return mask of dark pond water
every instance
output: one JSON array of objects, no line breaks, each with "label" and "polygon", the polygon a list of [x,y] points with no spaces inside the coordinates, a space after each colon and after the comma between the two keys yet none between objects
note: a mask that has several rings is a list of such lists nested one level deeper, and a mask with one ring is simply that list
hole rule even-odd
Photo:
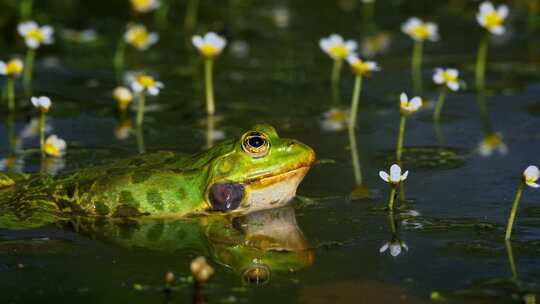
[{"label": "dark pond water", "polygon": [[[130,124],[117,119],[111,93],[118,83],[112,62],[116,44],[127,21],[138,19],[160,33],[159,43],[145,52],[128,51],[125,66],[130,70],[145,70],[157,76],[166,85],[159,97],[150,99],[144,126],[145,150],[172,150],[191,153],[203,150],[207,143],[202,62],[189,41],[192,34],[214,30],[226,36],[230,44],[216,63],[215,78],[217,113],[216,130],[228,137],[238,136],[254,124],[264,122],[274,125],[282,136],[298,139],[314,148],[319,160],[299,187],[299,197],[290,208],[260,213],[233,220],[216,218],[163,222],[143,222],[134,227],[116,227],[113,223],[75,222],[64,227],[50,226],[32,230],[0,230],[0,297],[3,303],[61,302],[96,303],[186,303],[196,298],[189,277],[189,262],[198,255],[206,255],[217,272],[203,291],[208,303],[426,303],[436,291],[449,303],[519,303],[540,291],[540,191],[525,189],[510,247],[503,240],[504,229],[522,170],[530,164],[540,164],[540,33],[527,1],[507,1],[511,9],[507,35],[492,41],[489,48],[486,91],[478,93],[474,88],[474,61],[483,30],[475,23],[476,1],[376,1],[373,15],[357,0],[325,1],[192,1],[198,8],[193,28],[185,27],[186,1],[170,1],[170,10],[163,24],[150,15],[132,17],[127,1],[35,1],[34,18],[57,28],[56,44],[38,49],[33,94],[50,96],[54,103],[49,120],[53,132],[69,142],[63,170],[71,170],[138,153],[137,137],[131,132],[124,139],[119,128]],[[404,186],[406,196],[396,217],[397,236],[393,234],[386,210],[389,187],[377,175],[392,164],[399,119],[398,102],[400,92],[413,93],[410,69],[411,40],[399,31],[401,23],[413,14],[437,22],[440,27],[441,41],[425,44],[423,71],[425,99],[436,99],[439,90],[430,81],[434,67],[447,66],[459,69],[468,89],[448,95],[438,138],[428,108],[408,119],[403,166],[411,172]],[[364,82],[353,151],[348,131],[326,131],[322,128],[324,113],[333,107],[348,108],[354,79],[347,69],[343,69],[339,101],[333,100],[329,81],[332,62],[318,47],[318,40],[334,32],[359,41],[376,34],[390,41],[387,51],[374,58],[383,69]],[[35,114],[27,98],[20,97],[14,123],[9,125],[3,102],[0,129],[0,159],[9,156],[8,132],[18,135],[21,149],[37,149],[38,138],[20,136]],[[25,48],[16,35],[17,14],[16,1],[0,2],[1,58],[24,54]],[[84,44],[64,37],[65,29],[96,29],[98,39]],[[40,167],[39,157],[27,152],[18,158],[24,172],[37,172]],[[395,257],[379,248],[398,237],[408,248]],[[174,271],[179,279],[168,296],[163,291],[165,272]],[[494,149],[488,156],[478,153],[480,143],[488,136]],[[250,244],[265,248],[266,237],[286,252],[260,250]],[[358,155],[362,179],[355,178],[354,155]],[[493,134],[500,134],[506,150]]]}]

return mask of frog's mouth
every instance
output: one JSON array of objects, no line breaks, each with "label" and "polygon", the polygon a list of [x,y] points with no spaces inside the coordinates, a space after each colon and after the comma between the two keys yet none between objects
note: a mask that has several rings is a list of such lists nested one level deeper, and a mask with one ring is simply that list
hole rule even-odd
[{"label": "frog's mouth", "polygon": [[274,175],[261,177],[241,183],[217,183],[211,186],[209,193],[209,199],[212,210],[219,211],[233,211],[242,212],[260,210],[283,206],[295,197],[298,186],[310,168],[310,166],[301,166],[294,169]]}]

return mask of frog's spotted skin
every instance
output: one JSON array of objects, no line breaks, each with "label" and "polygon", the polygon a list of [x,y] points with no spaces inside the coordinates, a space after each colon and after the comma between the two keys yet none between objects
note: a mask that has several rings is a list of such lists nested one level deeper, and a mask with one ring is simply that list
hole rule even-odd
[{"label": "frog's spotted skin", "polygon": [[170,152],[159,152],[137,156],[110,164],[52,176],[35,175],[15,178],[0,173],[0,226],[39,226],[51,218],[75,215],[113,217],[137,217],[143,215],[157,217],[173,217],[212,211],[246,212],[284,205],[294,196],[298,185],[316,158],[311,148],[294,140],[280,138],[273,127],[266,125],[258,125],[238,139],[226,141],[206,151],[193,155],[183,155]]}]

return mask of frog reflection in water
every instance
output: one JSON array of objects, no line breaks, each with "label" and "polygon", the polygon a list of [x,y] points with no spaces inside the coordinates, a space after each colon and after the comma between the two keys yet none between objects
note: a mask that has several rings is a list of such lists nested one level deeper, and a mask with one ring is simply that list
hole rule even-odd
[{"label": "frog reflection in water", "polygon": [[69,229],[98,240],[137,250],[144,249],[173,253],[178,252],[190,252],[210,257],[213,261],[230,268],[241,276],[246,283],[263,284],[270,280],[271,273],[286,273],[301,270],[313,264],[315,256],[297,223],[292,205],[279,208],[257,211],[242,215],[235,214],[225,215],[211,215],[200,217],[177,219],[146,218],[132,219],[111,219],[82,217],[63,222]]},{"label": "frog reflection in water", "polygon": [[42,175],[11,175],[0,173],[0,228],[31,228],[75,216],[115,218],[175,218],[195,214],[230,213],[242,214],[254,211],[282,206],[289,202],[295,195],[297,187],[315,160],[315,153],[311,148],[295,140],[280,138],[274,128],[268,125],[257,125],[237,139],[223,142],[206,151],[193,155],[183,155],[170,152],[157,152],[120,160],[110,164],[52,176]]}]

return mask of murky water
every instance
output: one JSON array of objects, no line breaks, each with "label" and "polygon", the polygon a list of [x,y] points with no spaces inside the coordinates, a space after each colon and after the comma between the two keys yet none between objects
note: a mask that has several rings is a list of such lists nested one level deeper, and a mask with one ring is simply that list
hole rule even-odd
[{"label": "murky water", "polygon": [[[133,225],[78,221],[32,230],[0,230],[0,297],[3,303],[58,302],[73,300],[82,303],[130,302],[135,303],[162,302],[185,303],[201,297],[195,293],[189,278],[189,261],[200,254],[208,257],[217,272],[202,292],[209,303],[273,303],[277,302],[326,303],[427,303],[434,291],[454,303],[517,303],[540,290],[540,191],[525,190],[510,247],[503,240],[504,228],[521,172],[528,164],[539,164],[540,138],[540,31],[527,23],[527,1],[510,1],[509,35],[490,44],[486,90],[479,96],[474,89],[474,62],[482,31],[474,21],[477,5],[468,1],[377,1],[371,18],[359,1],[223,1],[200,1],[193,31],[185,28],[186,3],[171,0],[171,7],[158,44],[145,52],[128,51],[125,66],[130,70],[151,72],[167,85],[159,97],[149,99],[143,138],[147,151],[167,149],[190,153],[202,150],[207,144],[202,63],[189,41],[192,34],[213,30],[224,34],[231,43],[216,64],[215,80],[217,112],[214,134],[235,137],[255,123],[269,122],[284,136],[300,140],[315,148],[319,160],[301,185],[293,209],[272,210],[233,220],[226,218],[194,219],[172,222],[144,222]],[[36,3],[34,14],[40,22],[53,24],[58,32],[56,44],[39,50],[34,83],[34,95],[49,95],[55,104],[49,120],[53,132],[69,142],[63,170],[71,170],[138,153],[137,137],[121,128],[129,128],[130,121],[118,121],[111,92],[118,82],[111,61],[124,24],[133,19],[124,1],[47,1]],[[460,69],[468,89],[448,95],[438,135],[428,108],[409,118],[405,135],[404,167],[411,172],[405,184],[405,201],[392,224],[385,210],[389,188],[378,176],[379,170],[387,170],[393,160],[399,117],[398,102],[401,91],[413,94],[410,70],[411,40],[399,31],[401,23],[413,14],[440,23],[441,41],[424,45],[424,97],[436,99],[439,91],[430,81],[433,68],[446,65]],[[329,81],[332,61],[318,48],[318,40],[334,31],[357,41],[377,33],[391,42],[385,53],[374,57],[383,69],[365,81],[360,104],[358,128],[352,139],[358,148],[352,151],[348,131],[328,132],[321,127],[323,114],[334,106],[349,107],[353,78],[347,69],[343,69],[339,101],[333,100]],[[8,133],[17,135],[22,149],[37,149],[38,138],[20,136],[34,114],[28,99],[20,98],[15,119],[2,115],[0,146],[1,159],[9,154]],[[15,33],[17,18],[14,1],[4,1],[0,15],[2,58],[25,52]],[[61,32],[71,29],[96,29],[98,39],[87,44],[63,39]],[[18,164],[27,172],[39,171],[40,163],[35,153],[28,153]],[[165,272],[174,271],[179,279],[168,295],[163,292]],[[406,244],[398,256],[379,250],[388,242]],[[478,154],[479,144],[489,135],[492,153]],[[150,14],[139,19],[158,31]]]}]

